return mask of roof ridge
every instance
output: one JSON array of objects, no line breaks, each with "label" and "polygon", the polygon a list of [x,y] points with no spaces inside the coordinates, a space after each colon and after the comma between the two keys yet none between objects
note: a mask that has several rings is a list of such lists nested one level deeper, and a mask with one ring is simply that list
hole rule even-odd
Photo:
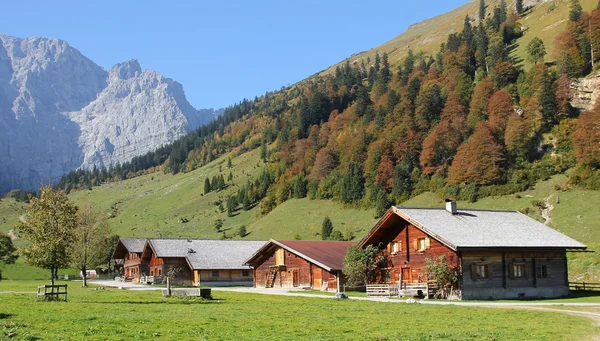
[{"label": "roof ridge", "polygon": [[[519,211],[515,210],[508,210],[488,209],[466,208],[458,208],[458,212],[463,211],[469,211],[490,212],[502,212],[515,213],[519,213]],[[400,206],[394,206],[395,208],[400,209],[410,209],[431,210],[446,210],[446,208],[442,207],[422,207]]]}]

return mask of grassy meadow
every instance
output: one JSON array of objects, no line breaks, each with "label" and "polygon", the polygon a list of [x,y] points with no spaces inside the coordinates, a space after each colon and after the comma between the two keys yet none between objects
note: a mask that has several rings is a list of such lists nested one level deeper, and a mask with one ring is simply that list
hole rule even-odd
[{"label": "grassy meadow", "polygon": [[128,291],[115,289],[97,290],[80,288],[78,283],[69,283],[69,302],[36,302],[34,293],[39,281],[0,281],[0,340],[128,340],[145,339],[182,340],[279,340],[283,339],[342,340],[587,340],[600,333],[600,329],[591,319],[552,312],[449,306],[432,306],[316,298],[275,296],[214,291],[212,301],[176,298],[163,298],[159,291]]}]

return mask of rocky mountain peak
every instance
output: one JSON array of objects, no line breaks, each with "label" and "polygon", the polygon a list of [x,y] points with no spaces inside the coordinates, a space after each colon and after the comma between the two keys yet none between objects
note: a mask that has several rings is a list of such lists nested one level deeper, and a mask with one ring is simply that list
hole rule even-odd
[{"label": "rocky mountain peak", "polygon": [[110,69],[109,73],[110,77],[116,77],[119,79],[124,80],[135,77],[141,75],[142,71],[141,67],[139,63],[136,59],[130,59],[126,61],[118,64],[117,64]]},{"label": "rocky mountain peak", "polygon": [[36,37],[21,39],[0,34],[0,193],[16,188],[35,189],[42,183],[54,181],[67,172],[81,167],[90,168],[94,166],[109,167],[129,161],[133,157],[144,154],[173,141],[215,117],[215,110],[197,110],[190,105],[180,84],[152,70],[143,71],[138,61],[133,59],[117,64],[108,71],[97,65],[63,40]]}]

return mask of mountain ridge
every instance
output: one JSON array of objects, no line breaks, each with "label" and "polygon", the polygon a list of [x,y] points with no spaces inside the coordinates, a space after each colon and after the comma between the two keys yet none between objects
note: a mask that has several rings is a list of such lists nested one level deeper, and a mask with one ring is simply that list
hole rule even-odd
[{"label": "mountain ridge", "polygon": [[38,187],[41,183],[54,181],[75,168],[112,167],[172,142],[222,113],[222,109],[195,109],[187,100],[181,84],[152,70],[143,70],[137,60],[133,59],[117,64],[106,71],[62,39],[37,37],[21,38],[0,34],[0,193],[15,188],[31,189]]}]

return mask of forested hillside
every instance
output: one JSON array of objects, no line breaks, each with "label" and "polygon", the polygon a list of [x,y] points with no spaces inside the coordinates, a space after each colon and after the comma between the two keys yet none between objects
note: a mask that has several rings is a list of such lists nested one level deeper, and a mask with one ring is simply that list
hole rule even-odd
[{"label": "forested hillside", "polygon": [[[224,199],[224,205],[250,207],[257,204],[263,216],[290,198],[330,199],[345,205],[360,207],[376,207],[380,213],[392,203],[399,203],[426,191],[436,192],[441,197],[452,197],[472,201],[484,197],[518,192],[554,175],[572,169],[570,185],[598,189],[598,132],[590,127],[598,126],[598,110],[581,114],[570,106],[571,91],[569,86],[573,80],[592,72],[591,65],[600,55],[594,40],[600,35],[599,9],[587,14],[575,0],[568,7],[562,6],[568,21],[565,30],[556,37],[557,53],[548,57],[544,41],[531,36],[536,32],[524,32],[520,21],[535,10],[516,5],[520,13],[513,11],[504,0],[493,8],[482,1],[476,18],[465,16],[462,32],[450,34],[435,54],[409,50],[406,58],[396,67],[391,67],[387,53],[378,54],[368,63],[345,63],[328,76],[315,76],[297,84],[232,106],[216,121],[166,147],[108,171],[73,172],[61,180],[59,186],[69,190],[132,177],[156,169],[171,173],[189,172],[224,154],[235,156],[257,148],[266,165],[260,176],[246,183],[236,194]],[[521,60],[512,53],[525,33],[529,38],[527,59],[533,65],[526,71]],[[219,190],[231,180],[225,169],[221,175],[206,180],[205,191]]]}]

